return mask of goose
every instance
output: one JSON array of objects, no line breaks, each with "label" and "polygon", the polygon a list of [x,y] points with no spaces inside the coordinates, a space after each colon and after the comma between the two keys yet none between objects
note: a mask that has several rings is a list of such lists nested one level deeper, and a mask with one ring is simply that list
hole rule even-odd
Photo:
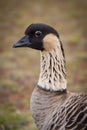
[{"label": "goose", "polygon": [[35,23],[30,25],[29,25],[25,31],[25,34],[17,43],[13,44],[13,48],[23,47],[27,47],[41,51],[40,52],[41,57],[40,64],[40,73],[38,82],[32,93],[31,99],[30,102],[30,109],[38,130],[87,130],[87,95],[85,94],[69,92],[67,89],[66,69],[66,65],[64,51],[63,46],[58,33],[54,28],[46,24],[40,23]]}]

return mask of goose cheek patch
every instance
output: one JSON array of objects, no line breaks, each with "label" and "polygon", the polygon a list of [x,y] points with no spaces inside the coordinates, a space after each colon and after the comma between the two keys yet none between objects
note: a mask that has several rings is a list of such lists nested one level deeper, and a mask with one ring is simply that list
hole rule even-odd
[{"label": "goose cheek patch", "polygon": [[58,37],[53,34],[49,34],[45,36],[43,40],[43,46],[45,50],[46,51],[50,51],[56,48],[56,47],[60,46],[59,40]]}]

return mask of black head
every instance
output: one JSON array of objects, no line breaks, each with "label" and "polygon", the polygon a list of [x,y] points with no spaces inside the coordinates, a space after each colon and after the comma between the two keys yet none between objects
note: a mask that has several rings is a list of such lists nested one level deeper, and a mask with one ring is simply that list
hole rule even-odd
[{"label": "black head", "polygon": [[28,47],[39,50],[43,51],[44,49],[43,45],[43,41],[44,37],[48,34],[53,34],[57,37],[59,38],[59,36],[56,30],[50,26],[45,24],[31,24],[30,27],[29,25],[25,31],[25,36],[20,39],[17,43],[13,45],[14,48],[21,47]]}]

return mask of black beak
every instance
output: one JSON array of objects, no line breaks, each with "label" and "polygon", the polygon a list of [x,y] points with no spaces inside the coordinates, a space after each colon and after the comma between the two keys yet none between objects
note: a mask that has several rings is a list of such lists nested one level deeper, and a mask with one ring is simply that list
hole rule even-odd
[{"label": "black beak", "polygon": [[30,47],[31,45],[31,43],[29,41],[29,36],[26,35],[22,37],[18,42],[13,45],[13,48],[22,47]]}]

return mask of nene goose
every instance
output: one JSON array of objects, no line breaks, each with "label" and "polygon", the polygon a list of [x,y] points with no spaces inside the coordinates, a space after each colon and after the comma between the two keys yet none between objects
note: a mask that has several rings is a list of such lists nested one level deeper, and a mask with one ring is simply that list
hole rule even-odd
[{"label": "nene goose", "polygon": [[34,89],[33,93],[32,94],[30,105],[31,112],[37,126],[38,130],[87,130],[87,96],[86,94],[82,94],[72,93],[67,91],[67,82],[66,78],[65,61],[64,51],[63,48],[59,35],[56,30],[48,25],[42,24],[32,24],[26,29],[25,33],[25,37],[24,35],[17,43],[13,45],[14,48],[21,47],[29,47],[35,49],[40,50],[41,54],[41,59],[40,63],[41,63],[39,80],[37,85]]}]

